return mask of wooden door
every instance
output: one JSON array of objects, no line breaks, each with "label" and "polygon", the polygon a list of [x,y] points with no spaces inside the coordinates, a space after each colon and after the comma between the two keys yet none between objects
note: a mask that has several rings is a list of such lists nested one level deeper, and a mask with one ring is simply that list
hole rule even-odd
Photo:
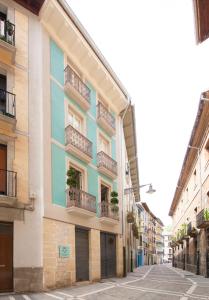
[{"label": "wooden door", "polygon": [[85,281],[89,280],[89,241],[88,230],[82,229],[80,228],[76,228],[75,236],[75,240],[76,260],[76,281]]},{"label": "wooden door", "polygon": [[7,171],[6,173],[7,167],[7,146],[5,145],[0,144],[0,194],[6,195],[7,193]]},{"label": "wooden door", "polygon": [[107,232],[102,232],[100,236],[101,252],[101,277],[104,278],[108,278],[116,276],[116,239],[114,234],[106,233]]},{"label": "wooden door", "polygon": [[0,223],[0,292],[9,292],[13,290],[13,224],[11,223]]}]

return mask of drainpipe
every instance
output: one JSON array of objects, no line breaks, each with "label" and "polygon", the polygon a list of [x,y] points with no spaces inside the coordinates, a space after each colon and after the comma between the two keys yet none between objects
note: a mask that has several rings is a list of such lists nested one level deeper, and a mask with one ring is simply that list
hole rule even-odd
[{"label": "drainpipe", "polygon": [[[124,189],[123,176],[122,178],[122,213],[122,227],[123,245],[123,277],[126,277],[127,275],[126,257],[126,239],[124,227],[125,227],[124,212]],[[123,128],[123,122],[128,109],[130,107],[131,103],[131,99],[129,97],[128,99],[128,103],[121,117],[121,124]],[[120,148],[120,152],[121,166],[122,164],[122,153],[123,155],[122,148],[122,143]],[[121,137],[123,133],[123,130],[124,129],[120,128],[121,132]]]}]

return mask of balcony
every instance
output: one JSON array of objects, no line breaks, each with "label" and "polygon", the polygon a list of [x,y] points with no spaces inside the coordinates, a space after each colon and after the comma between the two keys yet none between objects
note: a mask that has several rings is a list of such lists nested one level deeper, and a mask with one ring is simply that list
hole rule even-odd
[{"label": "balcony", "polygon": [[76,216],[80,216],[84,217],[89,218],[96,216],[96,197],[88,193],[83,191],[76,188],[72,188],[68,189],[67,189],[66,193],[67,197],[67,210],[69,214]]},{"label": "balcony", "polygon": [[101,202],[100,205],[100,222],[105,224],[108,225],[115,225],[119,224],[119,215],[118,211],[113,211],[115,210],[111,207],[110,203],[106,202]]},{"label": "balcony", "polygon": [[0,206],[12,207],[16,204],[17,200],[17,174],[16,172],[0,169]]},{"label": "balcony", "polygon": [[116,127],[115,123],[115,119],[114,117],[100,101],[97,106],[97,123],[111,136],[115,135]]},{"label": "balcony", "polygon": [[16,114],[16,110],[15,95],[11,93],[6,91],[7,90],[0,89],[0,123],[6,123],[11,125],[15,125],[16,121],[15,118]]},{"label": "balcony", "polygon": [[15,45],[15,25],[8,21],[5,21],[1,20],[0,25],[0,56],[2,60],[6,63],[12,64],[14,63],[15,53],[16,52]]},{"label": "balcony", "polygon": [[198,233],[196,228],[194,227],[192,227],[192,223],[190,221],[187,226],[187,234],[191,237],[196,237]]},{"label": "balcony", "polygon": [[65,84],[64,89],[66,93],[69,97],[73,99],[86,111],[90,108],[90,99],[91,91],[75,72],[71,69],[69,65],[65,68],[64,73],[65,71]]},{"label": "balcony", "polygon": [[117,162],[114,160],[112,158],[102,151],[97,154],[97,167],[99,172],[111,178],[111,179],[115,179],[117,176]]},{"label": "balcony", "polygon": [[196,224],[197,228],[200,228],[198,229],[209,227],[209,219],[208,221],[205,217],[205,214],[206,210],[204,209],[202,210],[201,210],[199,214],[196,217]]},{"label": "balcony", "polygon": [[77,130],[70,125],[68,125],[65,130],[66,138],[66,146],[65,150],[71,154],[75,155],[75,156],[84,161],[87,163],[88,163],[91,161],[92,157],[92,142],[90,141]]}]

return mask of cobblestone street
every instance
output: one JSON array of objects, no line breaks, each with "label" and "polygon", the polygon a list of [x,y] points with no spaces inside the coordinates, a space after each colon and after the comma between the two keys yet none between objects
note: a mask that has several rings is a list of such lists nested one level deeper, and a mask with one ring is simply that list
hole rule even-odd
[{"label": "cobblestone street", "polygon": [[125,278],[120,279],[116,278],[105,280],[99,283],[59,289],[43,293],[35,294],[13,295],[5,295],[0,297],[0,300],[39,300],[37,299],[46,300],[54,299],[63,300],[72,299],[85,300],[89,299],[98,300],[129,299],[133,300],[137,299],[148,300],[162,300],[166,299],[173,300],[177,299],[184,300],[196,299],[201,300],[209,299],[209,279],[178,269],[175,269],[167,265],[155,265],[153,266],[145,266],[138,269],[131,273]]}]

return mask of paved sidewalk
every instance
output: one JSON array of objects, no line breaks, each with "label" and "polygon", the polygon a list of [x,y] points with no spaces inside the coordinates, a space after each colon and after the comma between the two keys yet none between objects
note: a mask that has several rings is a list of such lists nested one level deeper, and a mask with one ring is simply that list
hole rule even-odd
[{"label": "paved sidewalk", "polygon": [[91,284],[59,289],[44,293],[38,293],[18,295],[8,295],[0,296],[0,300],[71,300],[75,299],[80,300],[136,300],[163,300],[167,299],[172,300],[209,300],[209,280],[203,277],[189,272],[174,268],[168,265],[155,265],[153,266],[144,266],[137,269],[132,273],[129,273],[126,278],[114,278],[106,280],[103,280],[99,283]]}]

